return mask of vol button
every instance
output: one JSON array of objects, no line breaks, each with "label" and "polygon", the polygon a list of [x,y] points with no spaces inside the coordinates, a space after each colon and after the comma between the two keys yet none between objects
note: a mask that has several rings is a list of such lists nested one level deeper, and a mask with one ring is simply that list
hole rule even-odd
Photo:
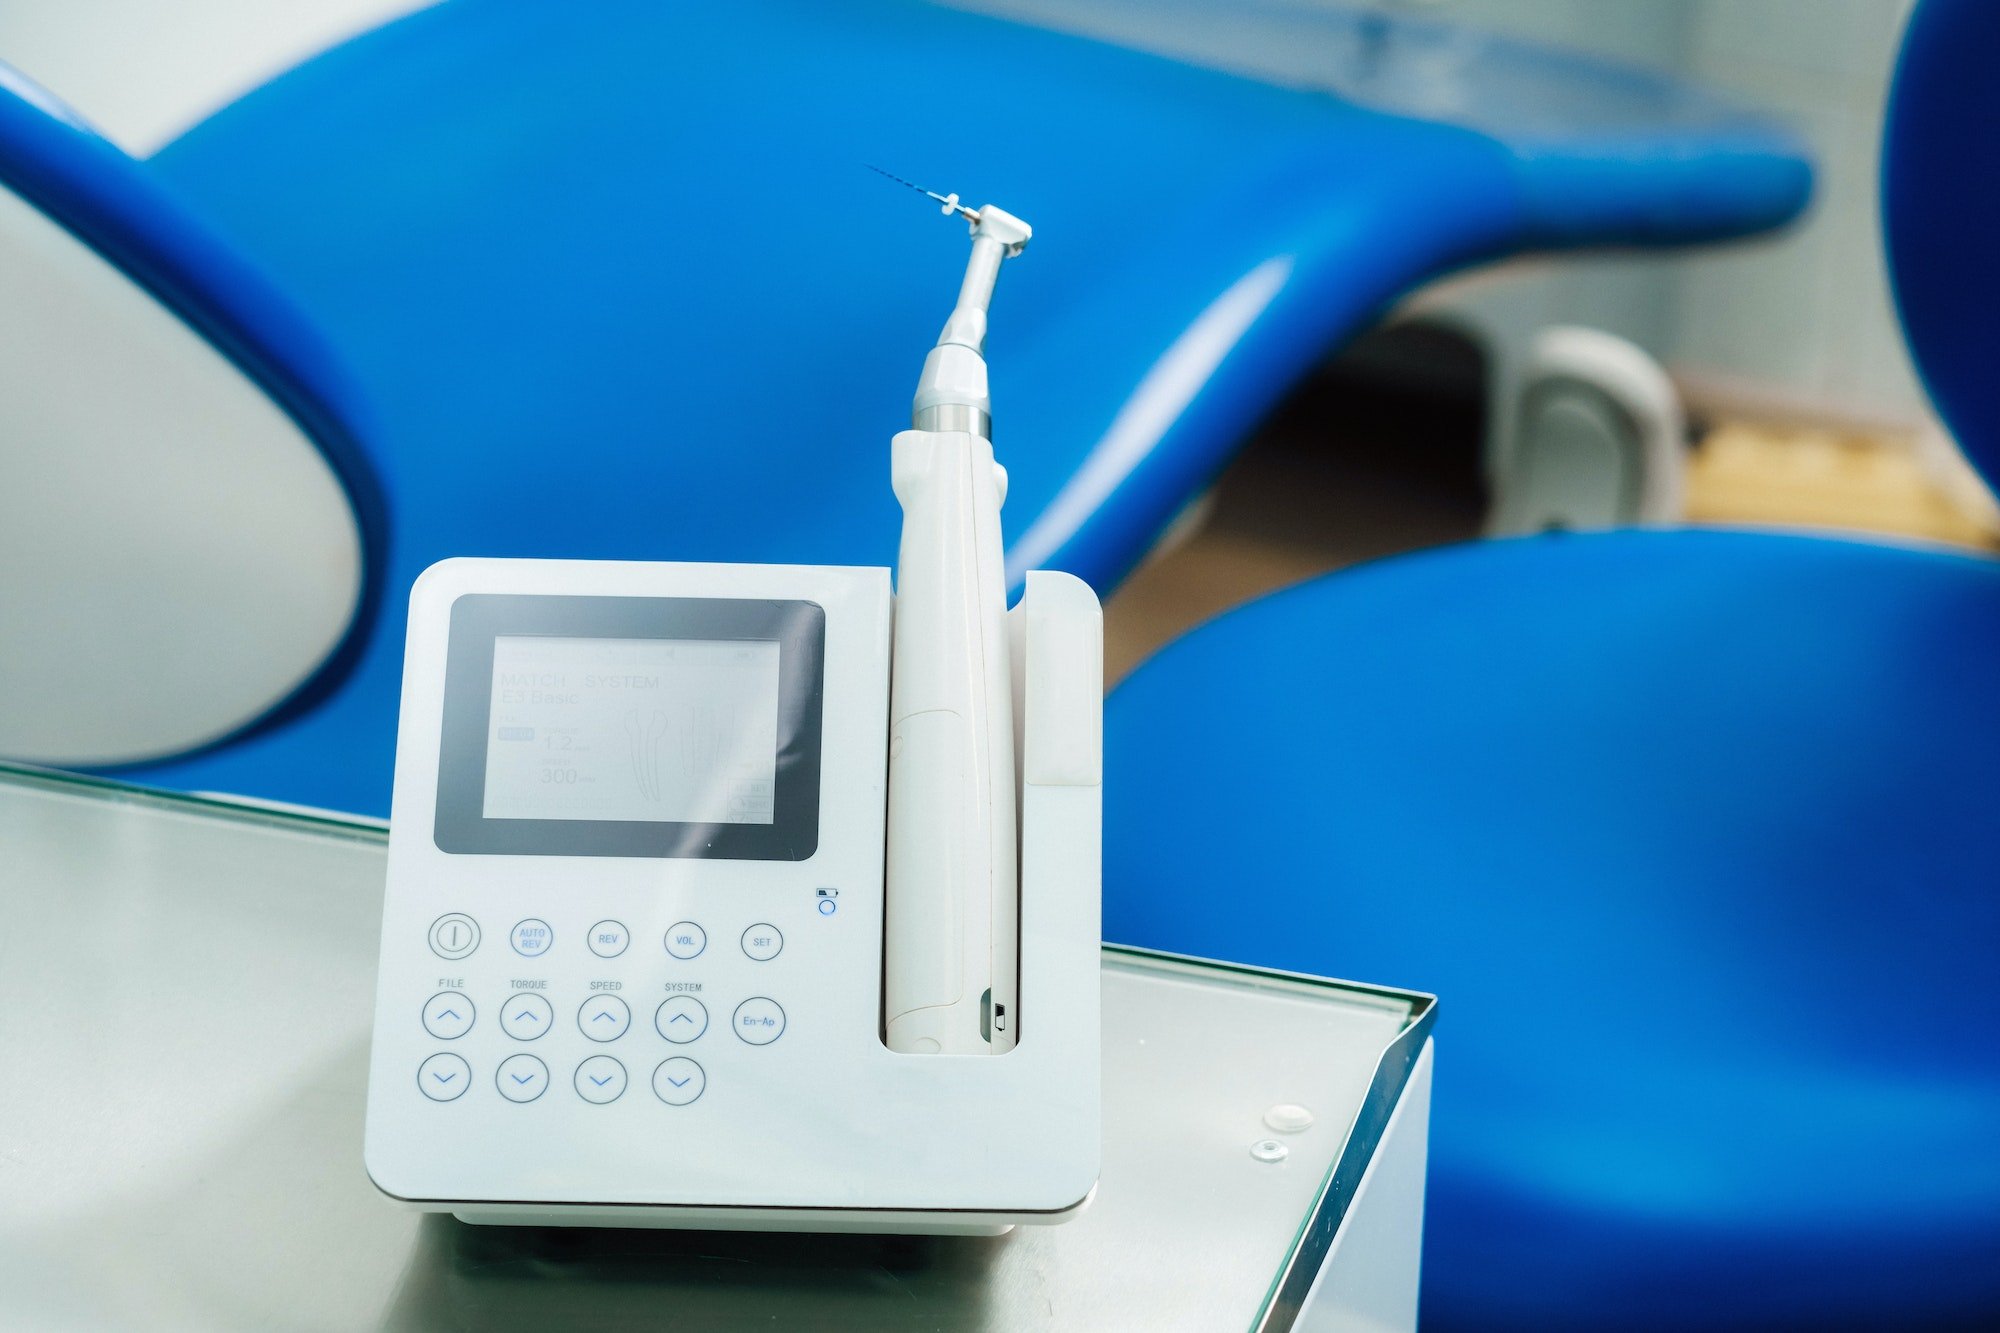
[{"label": "vol button", "polygon": [[429,946],[440,957],[453,960],[468,956],[477,948],[480,938],[479,926],[468,916],[461,913],[452,913],[439,917],[429,930]]},{"label": "vol button", "polygon": [[701,954],[705,948],[706,940],[705,930],[698,924],[690,921],[681,921],[670,927],[665,936],[665,947],[667,952],[676,959],[689,960]]}]

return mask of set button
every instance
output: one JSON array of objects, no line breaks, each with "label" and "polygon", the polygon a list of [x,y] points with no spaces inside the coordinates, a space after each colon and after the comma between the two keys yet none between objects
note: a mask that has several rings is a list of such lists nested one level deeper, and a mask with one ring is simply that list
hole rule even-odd
[{"label": "set button", "polygon": [[656,1030],[667,1040],[676,1044],[686,1044],[694,1041],[704,1033],[708,1022],[708,1016],[705,1006],[692,996],[678,995],[665,1000],[657,1009],[655,1019]]},{"label": "set button", "polygon": [[681,921],[670,927],[666,933],[664,943],[667,952],[676,959],[687,960],[697,957],[704,951],[706,944],[706,933],[699,924],[689,921]]},{"label": "set button", "polygon": [[606,1055],[597,1055],[584,1060],[577,1068],[573,1082],[577,1094],[591,1104],[606,1104],[618,1099],[625,1090],[628,1082],[626,1070],[618,1060]]},{"label": "set button", "polygon": [[443,1102],[453,1101],[463,1095],[471,1081],[470,1067],[462,1057],[451,1053],[440,1053],[431,1056],[420,1064],[417,1076],[418,1086],[425,1096],[434,1101]]},{"label": "set button", "polygon": [[536,1040],[550,1030],[554,1011],[548,1000],[539,994],[529,992],[516,994],[503,1005],[500,1011],[500,1025],[509,1035],[520,1041]]},{"label": "set button", "polygon": [[476,1010],[468,996],[459,991],[445,991],[431,997],[422,1008],[422,1023],[427,1032],[441,1040],[454,1040],[464,1035],[472,1026],[476,1016]]},{"label": "set button", "polygon": [[590,928],[588,946],[594,954],[601,958],[614,958],[623,954],[629,945],[629,933],[623,923],[607,919],[597,923]]},{"label": "set button", "polygon": [[428,935],[430,948],[440,957],[450,960],[463,958],[471,954],[479,945],[481,931],[473,919],[463,913],[449,913],[438,918],[431,926]]},{"label": "set button", "polygon": [[618,996],[607,994],[598,994],[585,1001],[579,1009],[577,1022],[580,1030],[593,1041],[608,1042],[621,1037],[630,1028],[631,1016],[629,1006]]},{"label": "set button", "polygon": [[699,1063],[684,1057],[674,1057],[663,1062],[656,1068],[652,1079],[654,1090],[661,1101],[674,1106],[686,1105],[698,1100],[705,1088],[705,1074]]},{"label": "set button", "polygon": [[537,1057],[518,1053],[501,1062],[496,1072],[495,1083],[504,1098],[512,1102],[523,1103],[534,1101],[547,1090],[547,1068]]},{"label": "set button", "polygon": [[784,941],[782,935],[776,927],[767,923],[757,923],[747,928],[741,938],[741,947],[747,956],[756,961],[768,961],[776,957],[782,950]]},{"label": "set button", "polygon": [[765,997],[753,997],[738,1005],[733,1015],[732,1026],[739,1038],[749,1044],[762,1046],[776,1041],[783,1033],[786,1023],[784,1011],[775,1001]]},{"label": "set button", "polygon": [[553,932],[545,921],[530,918],[515,924],[511,936],[511,943],[515,951],[525,957],[538,957],[547,952],[553,942]]}]

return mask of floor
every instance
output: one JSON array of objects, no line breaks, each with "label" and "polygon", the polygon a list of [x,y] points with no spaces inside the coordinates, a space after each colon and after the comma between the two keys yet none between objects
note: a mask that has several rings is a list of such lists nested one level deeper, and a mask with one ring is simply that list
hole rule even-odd
[{"label": "floor", "polygon": [[1164,643],[1237,604],[1275,589],[1373,558],[1477,537],[1487,502],[1477,454],[1482,409],[1473,385],[1384,383],[1365,367],[1342,362],[1327,368],[1281,408],[1152,557],[1121,585],[1106,606],[1106,686],[1114,684]]},{"label": "floor", "polygon": [[[1106,685],[1115,684],[1161,646],[1234,605],[1322,573],[1400,552],[1477,538],[1486,503],[1478,446],[1483,428],[1477,376],[1442,345],[1413,359],[1437,372],[1412,376],[1407,345],[1392,359],[1364,354],[1332,363],[1280,409],[1150,558],[1113,594],[1106,607]],[[1688,474],[1688,522],[1771,525],[1883,533],[2000,552],[2000,511],[1945,446],[1932,442],[1736,418],[1703,423],[1697,403]]]}]

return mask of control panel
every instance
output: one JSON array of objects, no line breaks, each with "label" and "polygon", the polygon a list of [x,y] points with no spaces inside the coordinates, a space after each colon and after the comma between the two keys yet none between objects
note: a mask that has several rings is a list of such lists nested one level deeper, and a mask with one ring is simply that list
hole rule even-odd
[{"label": "control panel", "polygon": [[827,1157],[822,1132],[856,1134],[800,1116],[857,1066],[881,1057],[882,891],[891,597],[884,569],[454,559],[428,570],[412,593],[364,1155],[381,1189],[412,1201],[810,1207],[823,1183],[774,1199],[769,1180],[809,1176]]},{"label": "control panel", "polygon": [[[785,931],[768,920],[719,930],[719,952],[712,957],[710,930],[701,921],[678,920],[636,950],[629,925],[611,917],[561,933],[544,918],[527,918],[513,924],[490,959],[477,958],[487,933],[474,915],[452,911],[437,918],[427,932],[428,947],[440,959],[435,991],[412,1014],[437,1048],[416,1066],[416,1087],[431,1102],[454,1102],[468,1095],[495,1095],[516,1106],[570,1094],[596,1107],[619,1101],[637,1082],[666,1106],[688,1106],[707,1091],[710,1065],[724,1066],[741,1045],[766,1048],[784,1038],[789,1021],[784,1002],[771,992],[785,992],[785,967],[756,969],[738,963],[774,963],[786,949]],[[839,888],[821,885],[794,915],[809,933],[839,909]],[[588,956],[565,961],[555,952],[562,933]]]}]

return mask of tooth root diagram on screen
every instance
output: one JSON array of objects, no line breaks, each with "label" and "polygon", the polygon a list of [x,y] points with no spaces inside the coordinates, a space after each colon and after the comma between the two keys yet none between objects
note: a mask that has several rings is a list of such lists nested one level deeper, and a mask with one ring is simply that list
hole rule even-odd
[{"label": "tooth root diagram on screen", "polygon": [[669,730],[669,722],[663,710],[653,710],[650,715],[636,709],[626,714],[626,727],[632,750],[632,762],[635,780],[641,793],[648,799],[657,802],[661,799],[659,784],[659,760],[661,745]]}]

